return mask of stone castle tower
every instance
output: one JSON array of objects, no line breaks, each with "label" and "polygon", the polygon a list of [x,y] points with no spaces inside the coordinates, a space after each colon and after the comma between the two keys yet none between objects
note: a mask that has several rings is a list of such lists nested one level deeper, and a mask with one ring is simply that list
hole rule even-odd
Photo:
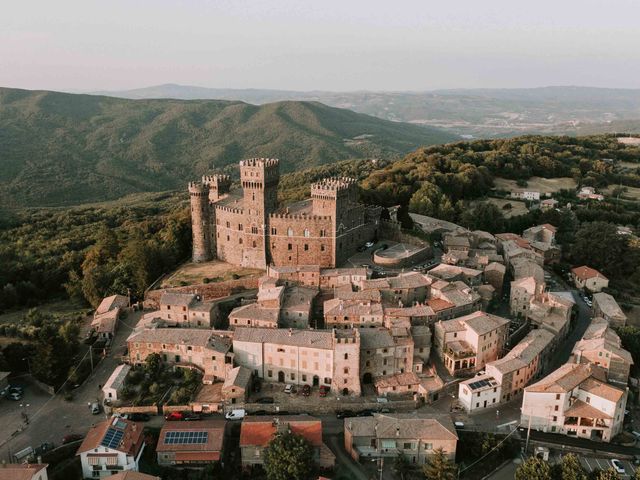
[{"label": "stone castle tower", "polygon": [[240,177],[244,200],[243,205],[245,218],[243,248],[242,266],[257,268],[265,268],[269,262],[267,244],[267,232],[269,215],[277,209],[277,188],[279,180],[279,160],[257,158],[240,161]]},{"label": "stone castle tower", "polygon": [[333,374],[332,390],[339,395],[348,395],[357,396],[361,395],[361,384],[359,376],[360,350],[360,336],[358,328],[352,329],[333,329],[334,369]]},{"label": "stone castle tower", "polygon": [[211,260],[212,258],[211,238],[212,238],[210,221],[211,217],[209,205],[209,196],[210,194],[209,185],[205,183],[190,182],[189,187],[192,227],[193,250],[192,256],[194,262],[201,262]]}]

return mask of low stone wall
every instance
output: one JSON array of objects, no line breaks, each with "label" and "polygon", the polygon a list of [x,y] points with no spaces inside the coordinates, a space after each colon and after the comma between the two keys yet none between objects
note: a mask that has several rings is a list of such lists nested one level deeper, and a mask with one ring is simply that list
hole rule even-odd
[{"label": "low stone wall", "polygon": [[164,292],[185,293],[194,293],[202,296],[202,301],[209,301],[225,297],[246,290],[258,289],[258,278],[254,277],[248,277],[235,280],[231,280],[213,283],[192,285],[181,287],[175,287],[148,291],[145,296],[145,308],[158,308],[159,304],[160,298]]},{"label": "low stone wall", "polygon": [[280,411],[286,411],[292,414],[297,413],[306,413],[319,415],[324,414],[332,414],[339,410],[350,410],[357,411],[368,409],[375,411],[383,409],[389,409],[395,412],[409,412],[414,410],[421,404],[412,400],[390,401],[386,403],[380,403],[373,401],[365,401],[361,398],[354,398],[353,401],[347,401],[343,397],[339,400],[335,398],[323,398],[307,403],[298,402],[287,404],[278,404],[242,403],[227,406],[227,409],[236,408],[244,408],[248,413],[263,410],[269,413],[277,414]]},{"label": "low stone wall", "polygon": [[192,409],[191,405],[163,405],[162,407],[162,411],[165,415],[169,413],[177,411],[180,412],[188,411],[192,411]]},{"label": "low stone wall", "polygon": [[111,407],[105,406],[105,411],[107,408],[111,408],[111,413],[127,414],[136,413],[143,413],[151,415],[159,415],[158,407],[154,405],[150,405],[148,406],[133,406]]}]

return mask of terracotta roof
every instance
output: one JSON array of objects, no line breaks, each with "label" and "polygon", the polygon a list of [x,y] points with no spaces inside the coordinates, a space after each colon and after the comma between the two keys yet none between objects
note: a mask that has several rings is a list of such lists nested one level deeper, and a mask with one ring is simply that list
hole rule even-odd
[{"label": "terracotta roof", "polygon": [[164,292],[160,299],[160,305],[173,305],[188,306],[196,300],[196,294],[184,293]]},{"label": "terracotta roof", "polygon": [[266,446],[271,440],[275,434],[279,429],[288,429],[293,433],[302,436],[314,447],[320,447],[322,444],[322,425],[321,420],[310,416],[297,415],[293,416],[279,417],[275,416],[253,417],[245,417],[242,422],[240,437],[240,447],[247,446]]},{"label": "terracotta roof", "polygon": [[0,480],[31,480],[40,471],[47,468],[47,464],[4,464],[0,466]]},{"label": "terracotta roof", "polygon": [[95,311],[95,315],[103,314],[113,309],[118,308],[124,308],[128,306],[128,298],[124,296],[120,295],[113,295],[103,299],[100,304]]},{"label": "terracotta roof", "polygon": [[588,364],[575,364],[569,363],[563,365],[539,381],[525,388],[525,391],[547,393],[565,393],[572,390],[593,375],[600,376],[604,381],[605,377],[603,370]]},{"label": "terracotta roof", "polygon": [[564,413],[564,417],[582,417],[598,419],[612,419],[611,416],[592,406],[580,400],[576,400]]},{"label": "terracotta roof", "polygon": [[310,348],[327,349],[333,349],[332,331],[285,329],[239,327],[235,330],[234,337],[234,342],[268,343],[282,345],[290,345]]},{"label": "terracotta roof", "polygon": [[[158,438],[158,442],[156,447],[156,451],[161,452],[165,452],[169,451],[174,452],[195,453],[202,454],[202,452],[219,452],[222,450],[226,421],[225,420],[203,420],[195,422],[166,422],[163,426]],[[206,443],[166,443],[167,432],[207,432],[207,439]]]},{"label": "terracotta roof", "polygon": [[380,439],[391,438],[435,440],[457,440],[457,435],[450,416],[439,414],[420,414],[416,413],[406,414],[380,414],[376,413],[371,417],[345,418],[345,430],[350,430],[354,437],[375,437]]},{"label": "terracotta roof", "polygon": [[246,389],[249,385],[251,378],[252,373],[250,369],[242,366],[239,366],[232,369],[225,380],[223,388],[238,387]]},{"label": "terracotta roof", "polygon": [[437,298],[434,298],[427,300],[427,303],[436,313],[444,310],[454,308],[455,306],[454,304],[442,299]]},{"label": "terracotta roof", "polygon": [[508,353],[502,358],[487,364],[488,369],[494,368],[503,373],[507,373],[527,366],[533,362],[549,345],[554,340],[554,334],[544,329],[536,329],[531,331]]},{"label": "terracotta roof", "polygon": [[209,343],[209,339],[212,334],[211,330],[204,329],[182,328],[154,328],[142,330],[132,334],[127,340],[128,342],[151,343],[182,344],[193,346],[205,346]]},{"label": "terracotta roof", "polygon": [[129,455],[135,455],[139,450],[143,443],[143,424],[116,417],[113,417],[97,424],[90,429],[85,437],[76,454],[78,455],[83,452],[87,452],[99,448],[110,428],[118,431],[123,432],[122,439],[119,445],[110,448],[113,450],[125,453]]},{"label": "terracotta roof", "polygon": [[584,281],[588,279],[593,278],[599,277],[608,280],[605,276],[597,270],[587,266],[577,267],[572,269],[572,273],[578,278]]},{"label": "terracotta roof", "polygon": [[272,323],[274,327],[277,326],[279,315],[279,308],[266,308],[256,303],[252,303],[247,305],[241,306],[236,308],[229,313],[229,318],[233,319],[233,318],[253,320]]},{"label": "terracotta roof", "polygon": [[580,384],[580,389],[581,389],[591,394],[608,400],[616,403],[624,394],[623,391],[595,378],[591,377]]}]

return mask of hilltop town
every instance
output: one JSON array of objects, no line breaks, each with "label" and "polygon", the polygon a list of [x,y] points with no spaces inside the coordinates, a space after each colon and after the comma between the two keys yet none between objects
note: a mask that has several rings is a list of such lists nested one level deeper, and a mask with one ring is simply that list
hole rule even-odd
[{"label": "hilltop town", "polygon": [[[82,478],[174,478],[182,468],[212,473],[231,468],[235,475],[260,476],[274,464],[272,453],[277,442],[298,441],[307,448],[307,473],[330,478],[340,472],[354,478],[393,474],[394,466],[406,461],[407,469],[456,468],[461,475],[473,468],[486,474],[512,455],[501,443],[547,459],[556,448],[633,460],[635,449],[628,404],[638,387],[630,376],[634,361],[616,332],[626,324],[627,316],[608,290],[609,278],[589,265],[576,265],[563,276],[554,267],[562,256],[556,226],[546,223],[518,232],[494,234],[413,213],[414,230],[403,230],[394,210],[359,202],[357,181],[346,177],[321,179],[310,186],[310,198],[290,205],[278,205],[279,161],[258,158],[241,161],[239,186],[226,175],[212,174],[188,185],[192,231],[192,261],[154,284],[138,304],[122,294],[105,297],[95,311],[87,335],[104,357],[86,382],[97,386],[97,393],[84,388],[88,411],[74,415],[72,407],[60,407],[76,430],[29,425],[29,405],[20,402],[24,434],[2,444],[13,463],[0,469],[0,478],[45,478],[49,435],[59,435],[80,461]],[[3,396],[22,402],[24,388],[9,384],[8,372],[2,374]],[[491,457],[477,466],[473,445],[488,441]],[[197,271],[201,281],[183,281],[189,271]]]}]

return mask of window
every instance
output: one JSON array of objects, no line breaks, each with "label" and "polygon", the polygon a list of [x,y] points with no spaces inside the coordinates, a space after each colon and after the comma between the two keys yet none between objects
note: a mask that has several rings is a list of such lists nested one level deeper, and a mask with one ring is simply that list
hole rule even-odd
[{"label": "window", "polygon": [[349,372],[349,368],[345,367],[343,370],[344,374],[348,374]]},{"label": "window", "polygon": [[431,443],[425,443],[424,447],[426,451],[427,450],[433,450],[433,444]]},{"label": "window", "polygon": [[323,243],[320,247],[320,249],[323,253],[325,251],[325,247]]},{"label": "window", "polygon": [[273,374],[272,370],[268,370],[268,377],[272,377],[273,375]]},{"label": "window", "polygon": [[309,249],[309,248],[308,244],[304,244],[304,251],[308,251]]},{"label": "window", "polygon": [[293,230],[290,226],[287,231],[287,236],[292,237],[293,235]]},{"label": "window", "polygon": [[275,227],[271,227],[271,234],[273,235],[277,235],[277,229]]},{"label": "window", "polygon": [[290,243],[288,243],[288,250],[291,251],[292,249],[292,244]]},{"label": "window", "polygon": [[556,400],[560,400],[560,396],[562,396],[560,394],[556,394]]},{"label": "window", "polygon": [[241,236],[239,239],[239,244],[243,244],[243,240]]},{"label": "window", "polygon": [[254,234],[258,234],[258,228],[256,226],[252,226],[251,229],[251,233]]},{"label": "window", "polygon": [[590,404],[590,398],[588,395],[586,398],[586,403],[589,404]]},{"label": "window", "polygon": [[348,360],[348,353],[345,353],[344,355],[344,359],[347,360]]},{"label": "window", "polygon": [[322,237],[326,236],[325,235],[325,230],[323,229],[322,228],[319,232],[319,236]]},{"label": "window", "polygon": [[228,220],[226,223],[226,228],[230,228],[230,223]]},{"label": "window", "polygon": [[239,231],[243,231],[243,224],[238,224],[238,229]]},{"label": "window", "polygon": [[253,248],[256,248],[256,242],[255,239],[252,243]]},{"label": "window", "polygon": [[557,422],[557,416],[553,416],[552,419],[554,422]]},{"label": "window", "polygon": [[404,442],[406,443],[403,443],[403,449],[413,449],[413,447],[412,443],[408,442]]},{"label": "window", "polygon": [[557,405],[554,406],[554,411],[558,411],[559,410],[559,406]]}]

